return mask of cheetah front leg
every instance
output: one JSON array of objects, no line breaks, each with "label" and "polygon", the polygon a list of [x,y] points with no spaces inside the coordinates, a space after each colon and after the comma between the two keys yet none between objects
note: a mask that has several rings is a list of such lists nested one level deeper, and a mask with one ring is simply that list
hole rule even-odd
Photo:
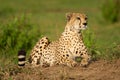
[{"label": "cheetah front leg", "polygon": [[80,66],[86,67],[89,63],[88,59],[82,59],[80,63]]},{"label": "cheetah front leg", "polygon": [[73,67],[77,66],[77,62],[72,59],[68,59],[66,62],[67,66],[72,67]]}]

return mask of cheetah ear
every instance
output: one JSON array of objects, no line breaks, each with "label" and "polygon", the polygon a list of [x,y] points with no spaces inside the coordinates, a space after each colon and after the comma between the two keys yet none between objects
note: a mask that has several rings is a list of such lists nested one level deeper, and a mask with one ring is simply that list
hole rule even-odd
[{"label": "cheetah ear", "polygon": [[73,13],[66,13],[67,22],[68,20],[69,22],[71,18],[73,14]]}]

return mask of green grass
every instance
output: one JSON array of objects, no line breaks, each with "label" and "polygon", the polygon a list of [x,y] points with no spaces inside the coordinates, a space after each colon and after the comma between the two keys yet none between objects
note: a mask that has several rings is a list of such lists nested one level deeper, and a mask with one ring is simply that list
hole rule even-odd
[{"label": "green grass", "polygon": [[[27,51],[28,54],[32,48],[41,36],[41,34],[39,30],[36,26],[37,25],[34,25],[30,23],[28,18],[25,17],[28,17],[24,15],[19,18],[15,17],[14,20],[10,21],[9,23],[3,24],[0,25],[0,51],[0,67],[4,67],[7,64],[11,64],[11,62],[16,64],[17,62],[17,54],[19,50],[24,49]],[[5,60],[5,64],[4,62]]]},{"label": "green grass", "polygon": [[[114,48],[109,46],[113,46],[114,42],[116,46],[120,45],[120,36],[119,38],[120,30],[120,22],[112,24],[111,23],[107,23],[102,16],[101,11],[101,7],[104,1],[105,0],[50,0],[52,1],[46,0],[35,0],[37,1],[29,0],[30,1],[22,0],[11,0],[13,1],[7,0],[2,0],[4,1],[0,1],[0,37],[2,42],[2,40],[7,43],[9,44],[6,47],[1,41],[0,46],[1,44],[0,50],[1,48],[0,55],[1,56],[0,63],[2,63],[0,66],[3,65],[10,64],[8,63],[12,62],[17,59],[17,51],[22,48],[24,48],[28,51],[28,55],[30,50],[38,39],[42,36],[46,36],[50,38],[50,40],[54,40],[58,39],[60,35],[63,31],[66,23],[65,13],[68,12],[82,12],[87,14],[88,16],[88,25],[89,29],[85,31],[84,30],[85,39],[84,37],[86,45],[88,46],[91,52],[95,55],[94,58],[96,58],[96,56],[100,58],[102,58],[107,55],[110,54],[109,56],[111,57],[114,53],[120,54],[119,52],[115,52],[120,48],[116,47],[117,50],[113,50],[113,49]],[[8,38],[9,36],[10,33],[11,38],[16,38],[12,40],[18,40],[20,42],[16,42],[14,45],[11,41],[11,39]],[[23,22],[25,21],[21,21],[24,17],[22,16],[29,17],[29,21],[25,23]],[[9,33],[3,35],[3,34],[5,30],[9,30],[13,31]],[[20,26],[23,28],[19,29],[19,27]],[[2,62],[6,59],[5,63]],[[19,20],[16,22],[14,21]],[[19,32],[21,33],[17,34]],[[22,31],[19,30],[24,30]]]}]

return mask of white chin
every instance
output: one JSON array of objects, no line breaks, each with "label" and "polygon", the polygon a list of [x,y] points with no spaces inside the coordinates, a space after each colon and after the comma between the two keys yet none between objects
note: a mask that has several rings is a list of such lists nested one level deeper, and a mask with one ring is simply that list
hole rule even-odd
[{"label": "white chin", "polygon": [[85,26],[81,29],[84,30],[88,27],[86,26]]}]

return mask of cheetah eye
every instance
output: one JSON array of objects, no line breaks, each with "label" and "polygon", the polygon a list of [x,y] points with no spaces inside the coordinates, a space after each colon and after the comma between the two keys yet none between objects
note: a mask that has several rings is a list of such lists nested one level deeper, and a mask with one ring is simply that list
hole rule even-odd
[{"label": "cheetah eye", "polygon": [[86,20],[89,18],[85,17],[85,21]]},{"label": "cheetah eye", "polygon": [[80,17],[77,17],[77,20],[80,20]]}]

